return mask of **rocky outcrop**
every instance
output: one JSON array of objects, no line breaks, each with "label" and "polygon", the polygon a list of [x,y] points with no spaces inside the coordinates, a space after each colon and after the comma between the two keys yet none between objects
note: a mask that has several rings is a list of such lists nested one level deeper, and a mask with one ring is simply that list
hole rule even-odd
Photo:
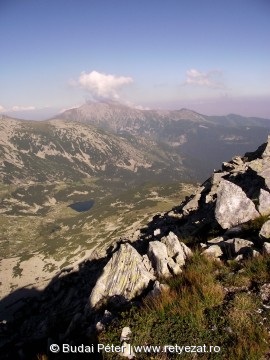
[{"label": "rocky outcrop", "polygon": [[[180,274],[187,259],[193,252],[180,239],[193,238],[193,246],[196,242],[196,236],[199,240],[206,239],[206,243],[202,243],[202,254],[224,260],[235,259],[239,261],[248,257],[253,257],[264,252],[268,252],[268,245],[262,242],[270,240],[270,220],[266,222],[255,232],[252,222],[261,216],[267,216],[270,212],[270,192],[268,186],[268,169],[270,169],[270,136],[267,144],[262,145],[255,153],[247,153],[244,157],[236,156],[229,162],[223,163],[221,171],[216,172],[204,183],[199,187],[196,193],[170,212],[162,216],[158,216],[153,219],[153,226],[149,225],[149,232],[140,238],[140,242],[147,242],[147,247],[139,254],[131,244],[122,244],[118,250],[112,256],[92,292],[90,298],[90,306],[95,307],[111,298],[118,297],[130,300],[141,294],[145,289],[149,289],[150,295],[161,291],[153,281],[157,278],[167,278],[171,276]],[[254,230],[250,234],[249,228]],[[216,233],[216,237],[211,236]]]},{"label": "rocky outcrop", "polygon": [[139,253],[129,244],[126,243],[121,245],[118,251],[114,253],[112,257],[104,268],[102,274],[91,293],[89,300],[89,305],[93,308],[104,303],[106,301],[111,298],[119,303],[125,302],[141,294],[149,285],[151,281],[155,280],[155,277],[147,270]]},{"label": "rocky outcrop", "polygon": [[[270,135],[267,142],[251,153],[246,153],[243,157],[237,156],[230,161],[222,163],[222,169],[213,173],[211,177],[200,186],[195,194],[189,197],[178,206],[161,217],[155,218],[149,226],[150,232],[144,236],[150,240],[155,240],[152,235],[156,229],[160,229],[162,234],[172,231],[180,238],[192,240],[193,244],[200,243],[203,254],[216,258],[225,259],[235,259],[239,260],[265,252],[267,245],[263,245],[263,241],[270,242],[269,218],[270,222],[270,190],[269,186],[270,156]],[[172,256],[176,262],[176,257],[169,252],[172,246],[167,235],[168,240],[160,239],[167,246],[168,256]]]},{"label": "rocky outcrop", "polygon": [[134,247],[128,242],[121,244],[119,248],[112,256],[103,270],[102,274],[97,281],[90,295],[89,302],[90,309],[96,308],[109,302],[115,305],[120,305],[135,298],[143,293],[144,291],[149,290],[151,294],[160,293],[162,287],[156,285],[160,282],[153,282],[158,278],[167,278],[181,273],[181,267],[184,265],[187,258],[192,255],[192,251],[183,243],[179,241],[178,237],[171,231],[167,236],[163,237],[160,242],[156,240],[149,242],[147,253],[140,255]]}]

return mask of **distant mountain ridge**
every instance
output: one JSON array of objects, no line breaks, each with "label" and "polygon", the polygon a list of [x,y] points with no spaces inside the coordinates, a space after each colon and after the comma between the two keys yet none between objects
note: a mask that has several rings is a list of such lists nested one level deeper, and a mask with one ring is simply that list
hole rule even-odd
[{"label": "distant mountain ridge", "polygon": [[235,114],[230,114],[222,116],[213,116],[203,115],[197,112],[184,108],[177,110],[169,110],[155,109],[149,110],[133,108],[117,102],[88,102],[79,107],[67,110],[56,116],[63,119],[79,121],[93,124],[93,125],[106,127],[116,131],[121,131],[132,125],[136,128],[140,122],[142,124],[146,121],[152,120],[157,124],[164,121],[175,121],[186,120],[199,123],[218,124],[223,123],[224,126],[238,125],[270,127],[270,120],[256,117],[245,117]]},{"label": "distant mountain ridge", "polygon": [[207,116],[187,109],[175,110],[145,110],[135,109],[115,102],[105,103],[89,102],[80,107],[68,110],[52,119],[44,121],[30,121],[14,119],[1,115],[0,120],[0,181],[9,182],[39,181],[76,180],[86,177],[101,176],[121,178],[130,181],[136,178],[142,181],[154,180],[179,181],[200,181],[222,161],[226,161],[235,154],[241,154],[265,141],[265,137],[270,131],[270,120],[257,118],[247,118],[232,114],[225,116]]},{"label": "distant mountain ridge", "polygon": [[166,147],[168,151],[182,157],[183,163],[186,167],[195,169],[197,178],[201,180],[210,172],[222,161],[230,159],[233,155],[237,154],[241,155],[250,149],[257,146],[265,140],[265,136],[270,132],[270,120],[253,117],[244,117],[239,115],[231,114],[224,116],[209,116],[203,115],[188,109],[174,110],[146,110],[134,109],[124,105],[114,102],[110,103],[99,103],[89,102],[78,108],[68,110],[58,116],[68,121],[76,121],[90,124],[120,134],[131,134],[138,138],[142,137],[156,141]]}]

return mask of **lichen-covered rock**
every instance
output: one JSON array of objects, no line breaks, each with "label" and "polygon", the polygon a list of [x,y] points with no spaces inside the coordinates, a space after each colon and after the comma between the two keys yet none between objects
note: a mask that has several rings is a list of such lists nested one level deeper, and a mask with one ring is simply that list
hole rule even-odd
[{"label": "lichen-covered rock", "polygon": [[89,300],[90,306],[93,308],[107,301],[109,298],[117,296],[120,300],[127,301],[141,294],[143,290],[147,288],[151,280],[155,280],[154,275],[148,272],[139,254],[130,244],[126,243],[121,245],[118,251],[114,253],[112,257],[103,270],[103,272],[92,291]]},{"label": "lichen-covered rock", "polygon": [[219,186],[217,193],[217,198],[215,210],[215,217],[217,221],[224,230],[229,228],[248,221],[253,219],[259,216],[254,204],[246,195],[244,191],[238,186],[229,181],[222,179]]},{"label": "lichen-covered rock", "polygon": [[190,256],[192,255],[192,251],[182,242],[180,242],[177,236],[172,232],[170,232],[167,237],[162,237],[161,242],[166,245],[168,256],[174,259],[175,259],[175,261],[179,266],[183,266],[185,264],[185,260]]},{"label": "lichen-covered rock", "polygon": [[222,250],[221,250],[220,246],[216,245],[211,245],[211,246],[202,252],[202,255],[209,257],[218,258],[222,256],[223,254]]},{"label": "lichen-covered rock", "polygon": [[153,267],[157,276],[160,277],[167,277],[171,276],[171,274],[168,267],[168,255],[166,245],[161,242],[157,241],[153,241],[149,243],[148,254],[148,256],[151,261]]},{"label": "lichen-covered rock", "polygon": [[269,220],[265,222],[262,227],[259,234],[260,237],[266,239],[270,239],[270,220]]}]

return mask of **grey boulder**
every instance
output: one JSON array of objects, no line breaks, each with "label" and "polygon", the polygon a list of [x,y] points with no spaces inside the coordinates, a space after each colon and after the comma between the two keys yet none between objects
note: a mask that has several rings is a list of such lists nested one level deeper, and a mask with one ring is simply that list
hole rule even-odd
[{"label": "grey boulder", "polygon": [[223,229],[228,229],[235,226],[253,219],[259,216],[259,214],[256,209],[254,203],[247,197],[245,193],[240,187],[229,181],[222,179],[219,186],[217,193],[217,198],[215,210],[215,217],[217,221]]}]

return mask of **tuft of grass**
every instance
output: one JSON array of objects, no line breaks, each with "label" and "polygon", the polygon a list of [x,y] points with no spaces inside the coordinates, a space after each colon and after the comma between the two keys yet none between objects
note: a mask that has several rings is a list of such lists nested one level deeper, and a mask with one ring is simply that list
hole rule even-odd
[{"label": "tuft of grass", "polygon": [[265,283],[270,281],[270,259],[269,255],[260,255],[260,256],[247,260],[245,264],[244,272],[251,280],[252,281],[261,284]]},{"label": "tuft of grass", "polygon": [[266,329],[263,325],[257,311],[259,304],[257,299],[253,294],[241,293],[236,295],[231,304],[231,309],[229,310],[228,317],[229,325],[232,331],[234,340],[234,346],[231,348],[232,358],[239,359],[262,359],[264,354],[268,349],[269,336]]},{"label": "tuft of grass", "polygon": [[218,272],[217,279],[221,282],[223,286],[249,287],[253,284],[261,285],[265,283],[270,281],[270,257],[267,255],[259,255],[258,257],[246,259],[243,263],[231,261],[221,266]]}]

